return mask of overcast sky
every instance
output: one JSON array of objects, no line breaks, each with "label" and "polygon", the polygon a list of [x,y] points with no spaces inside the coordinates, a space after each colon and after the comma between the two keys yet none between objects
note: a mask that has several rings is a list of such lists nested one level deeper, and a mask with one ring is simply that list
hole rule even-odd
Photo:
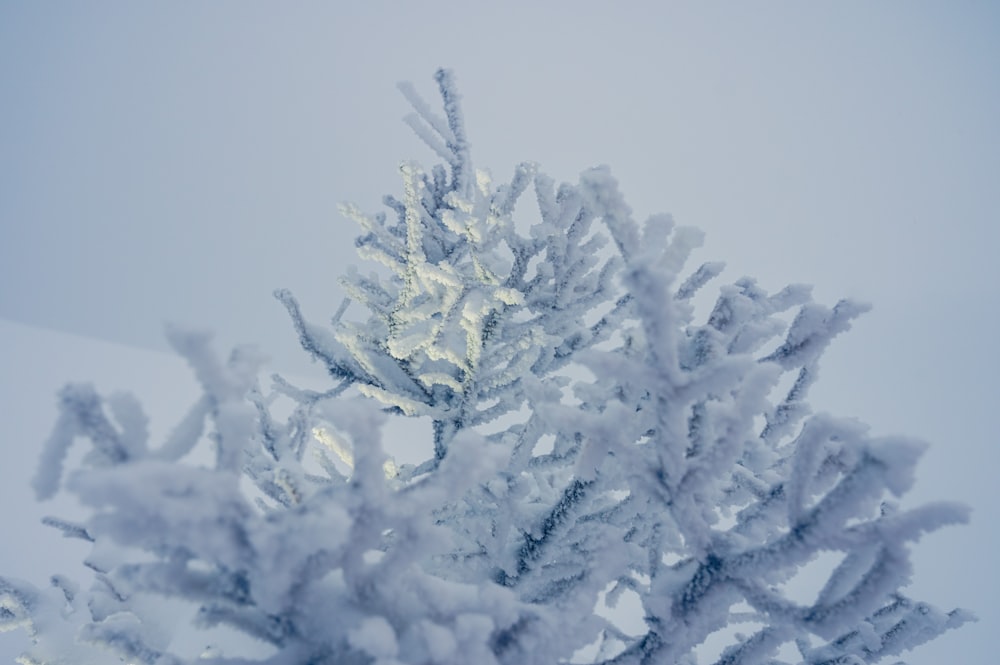
[{"label": "overcast sky", "polygon": [[[383,194],[399,192],[398,163],[434,159],[399,119],[409,110],[394,84],[409,79],[432,101],[434,68],[454,68],[462,91],[474,161],[506,179],[516,163],[531,159],[558,180],[573,180],[585,167],[609,163],[638,217],[662,210],[708,233],[697,259],[727,261],[726,279],[755,275],[768,290],[807,281],[824,303],[851,295],[876,307],[828,352],[812,402],[815,409],[861,417],[880,433],[907,433],[931,441],[916,492],[921,498],[957,498],[974,505],[974,526],[932,535],[919,550],[916,589],[941,606],[965,605],[984,619],[921,650],[910,663],[984,662],[1000,575],[986,563],[997,550],[996,427],[1000,285],[996,203],[1000,182],[1000,3],[987,2],[692,3],[524,2],[331,2],[47,3],[0,0],[0,317],[20,325],[0,327],[0,378],[9,397],[34,366],[57,386],[72,357],[59,360],[44,343],[68,337],[23,334],[24,326],[88,337],[121,349],[124,365],[136,348],[162,351],[164,321],[214,329],[221,344],[256,342],[286,372],[306,371],[307,361],[272,290],[291,287],[315,321],[332,315],[341,297],[335,279],[351,263],[355,228],[335,211],[344,200],[375,212]],[[35,440],[3,440],[9,466],[28,474],[49,422],[41,420]]]}]

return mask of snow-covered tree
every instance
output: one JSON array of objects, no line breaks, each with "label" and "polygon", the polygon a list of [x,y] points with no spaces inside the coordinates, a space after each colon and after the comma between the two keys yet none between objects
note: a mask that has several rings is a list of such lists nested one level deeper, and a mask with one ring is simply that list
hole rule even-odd
[{"label": "snow-covered tree", "polygon": [[[910,487],[922,444],[905,437],[873,438],[858,421],[811,413],[805,401],[823,351],[866,307],[846,299],[829,308],[811,301],[808,287],[794,285],[770,295],[749,278],[722,287],[706,322],[695,320],[694,296],[722,271],[722,264],[685,265],[701,234],[659,214],[638,225],[606,168],[586,170],[575,184],[556,185],[529,163],[518,166],[510,182],[498,186],[472,163],[456,89],[448,71],[436,74],[445,112],[441,118],[408,85],[401,88],[415,111],[406,121],[445,164],[426,171],[413,162],[402,166],[403,196],[384,199],[390,214],[343,210],[362,227],[357,253],[381,266],[369,276],[353,270],[341,280],[349,296],[329,326],[311,324],[290,292],[278,291],[305,348],[327,371],[333,383],[324,393],[297,387],[276,375],[265,391],[254,354],[241,348],[222,362],[204,335],[172,331],[169,340],[193,367],[204,392],[164,442],[150,446],[145,415],[133,397],[102,398],[87,385],[69,385],[60,394],[61,414],[44,450],[34,487],[41,500],[68,489],[92,512],[86,521],[47,520],[65,535],[91,543],[86,582],[56,574],[49,590],[0,577],[0,629],[26,628],[34,642],[22,663],[313,663],[634,663],[695,664],[707,640],[729,640],[716,664],[875,664],[972,619],[966,611],[943,612],[903,595],[911,573],[908,549],[926,532],[968,519],[965,507],[946,503],[904,508],[897,501]],[[392,417],[430,423],[426,463],[397,466],[382,446],[383,425]],[[790,592],[790,580],[821,555],[833,561],[817,594],[805,602]],[[608,607],[625,594],[642,609],[642,630],[628,630]],[[80,468],[63,478],[67,448],[80,437],[92,444]],[[204,641],[229,634],[226,648],[184,651],[193,627],[205,630]],[[192,451],[207,444],[215,453],[208,465]],[[389,441],[389,450],[425,443]]]}]

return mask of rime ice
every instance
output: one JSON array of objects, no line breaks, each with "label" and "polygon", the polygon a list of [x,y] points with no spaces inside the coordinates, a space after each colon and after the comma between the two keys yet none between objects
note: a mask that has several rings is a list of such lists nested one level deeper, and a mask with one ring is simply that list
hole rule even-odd
[{"label": "rime ice", "polygon": [[[35,642],[24,663],[296,663],[500,663],[545,665],[581,659],[604,664],[693,663],[708,635],[733,623],[745,627],[715,661],[716,665],[873,663],[899,654],[971,619],[963,610],[944,612],[903,595],[910,574],[909,549],[924,533],[968,518],[966,508],[945,502],[904,510],[895,501],[909,489],[922,444],[904,437],[875,438],[857,421],[811,412],[806,402],[824,348],[867,308],[857,302],[817,305],[799,284],[770,295],[748,278],[723,287],[706,322],[695,321],[690,299],[723,271],[720,263],[686,266],[702,235],[662,214],[637,224],[607,168],[588,169],[575,184],[557,185],[531,164],[520,165],[505,185],[473,167],[453,77],[437,73],[445,114],[439,117],[409,84],[401,87],[415,112],[405,120],[444,163],[427,171],[414,162],[402,165],[402,196],[385,198],[390,214],[342,209],[361,226],[358,255],[387,269],[386,277],[349,270],[341,284],[366,314],[352,319],[345,303],[328,327],[309,322],[291,293],[278,291],[305,350],[324,365],[333,384],[324,392],[302,390],[277,376],[268,390],[258,384],[256,359],[242,350],[221,362],[202,335],[171,332],[171,343],[191,364],[204,390],[166,441],[152,447],[139,402],[119,395],[104,401],[89,385],[67,385],[34,485],[40,498],[71,490],[92,510],[86,522],[46,521],[65,535],[93,543],[85,585],[57,574],[48,590],[0,578],[0,629],[26,628]],[[433,454],[423,464],[397,467],[383,452],[382,427],[389,418],[420,417],[433,421]],[[187,653],[166,619],[172,608],[186,608],[189,631],[223,627],[244,637],[233,655],[216,646]],[[820,553],[835,553],[839,561],[812,600],[794,600],[785,584]],[[627,591],[643,609],[642,629],[628,633],[596,610],[606,591],[609,604]],[[80,437],[92,443],[81,468],[63,476],[67,450]],[[201,468],[183,460],[208,438],[216,463]],[[283,423],[272,414],[272,397],[291,397],[296,407]],[[514,217],[531,197],[539,220],[529,226]],[[779,314],[796,312],[787,332]],[[788,393],[772,397],[787,376]]]}]

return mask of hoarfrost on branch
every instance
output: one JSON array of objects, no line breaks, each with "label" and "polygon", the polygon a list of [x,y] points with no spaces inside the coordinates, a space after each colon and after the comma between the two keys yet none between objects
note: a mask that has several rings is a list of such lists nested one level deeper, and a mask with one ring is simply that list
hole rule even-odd
[{"label": "hoarfrost on branch", "polygon": [[[722,271],[722,264],[687,265],[702,235],[660,214],[638,224],[606,167],[586,170],[575,184],[556,184],[531,164],[518,165],[510,182],[498,185],[471,163],[458,94],[449,71],[436,74],[445,113],[439,117],[409,84],[400,87],[415,111],[406,122],[444,163],[427,171],[414,162],[402,165],[402,197],[385,197],[388,214],[342,208],[361,228],[357,254],[380,265],[383,273],[348,272],[340,283],[367,318],[349,319],[346,301],[328,327],[309,322],[289,292],[277,291],[307,352],[324,365],[333,383],[325,393],[299,389],[277,375],[266,393],[258,381],[259,361],[244,349],[220,361],[203,335],[172,331],[169,340],[192,366],[204,390],[165,442],[151,447],[141,406],[131,397],[102,398],[88,385],[69,385],[60,393],[60,412],[33,485],[40,500],[67,489],[92,511],[86,522],[46,521],[65,535],[92,543],[89,586],[55,575],[50,590],[0,578],[0,629],[26,628],[34,642],[23,663],[104,663],[113,654],[129,663],[519,663],[693,663],[709,635],[735,623],[746,627],[714,662],[718,665],[874,663],[893,657],[971,619],[966,611],[943,612],[906,596],[910,546],[928,531],[967,520],[966,508],[944,502],[903,510],[897,500],[909,489],[922,444],[904,437],[877,438],[856,421],[810,411],[805,401],[824,348],[867,307],[846,299],[829,308],[811,301],[809,288],[796,284],[771,295],[746,277],[722,288],[706,322],[695,321],[692,299]],[[199,654],[183,653],[161,620],[167,602],[192,608],[196,628],[224,626],[247,637],[239,657],[214,646]],[[432,421],[432,455],[420,465],[395,465],[381,445],[384,422],[404,416]],[[814,599],[804,603],[787,593],[786,582],[822,552],[840,557]],[[612,606],[626,592],[643,608],[643,630],[629,634],[597,609],[599,597]],[[80,468],[64,477],[66,451],[80,437],[92,445]],[[214,465],[198,466],[187,455],[206,438],[215,447]],[[272,407],[277,396],[293,400],[292,414],[280,423]],[[537,206],[536,223],[515,222],[515,208]]]}]

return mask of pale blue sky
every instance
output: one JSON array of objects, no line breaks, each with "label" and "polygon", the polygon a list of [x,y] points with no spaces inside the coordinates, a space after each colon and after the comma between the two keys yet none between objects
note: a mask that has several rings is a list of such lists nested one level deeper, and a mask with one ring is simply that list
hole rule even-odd
[{"label": "pale blue sky", "polygon": [[[638,215],[664,211],[708,233],[698,259],[728,261],[727,280],[749,273],[773,290],[791,281],[812,283],[826,303],[846,295],[874,302],[875,309],[829,351],[813,401],[815,409],[862,417],[880,432],[902,432],[932,441],[917,492],[924,498],[958,498],[974,504],[974,526],[931,536],[918,559],[919,587],[932,602],[970,606],[984,619],[909,658],[913,665],[945,662],[950,649],[962,650],[966,662],[984,662],[989,634],[1000,614],[992,605],[1000,576],[985,564],[997,547],[998,496],[991,472],[1000,460],[993,431],[1000,363],[995,344],[1000,288],[994,255],[1000,244],[996,208],[1000,163],[1000,6],[993,2],[759,3],[455,2],[149,3],[117,2],[43,3],[0,0],[0,318],[137,347],[163,350],[162,323],[168,320],[217,330],[221,343],[256,342],[287,371],[306,366],[273,289],[289,286],[317,321],[333,312],[340,297],[335,280],[352,258],[354,227],[335,212],[347,199],[375,211],[383,194],[397,191],[400,160],[433,158],[399,119],[409,110],[393,85],[407,79],[433,99],[432,72],[441,65],[455,69],[463,94],[474,160],[504,179],[521,160],[534,160],[556,179],[571,179],[591,165],[609,163]],[[44,349],[0,347],[3,367],[26,357],[51,363]],[[17,462],[31,468],[33,453],[18,451]]]}]

